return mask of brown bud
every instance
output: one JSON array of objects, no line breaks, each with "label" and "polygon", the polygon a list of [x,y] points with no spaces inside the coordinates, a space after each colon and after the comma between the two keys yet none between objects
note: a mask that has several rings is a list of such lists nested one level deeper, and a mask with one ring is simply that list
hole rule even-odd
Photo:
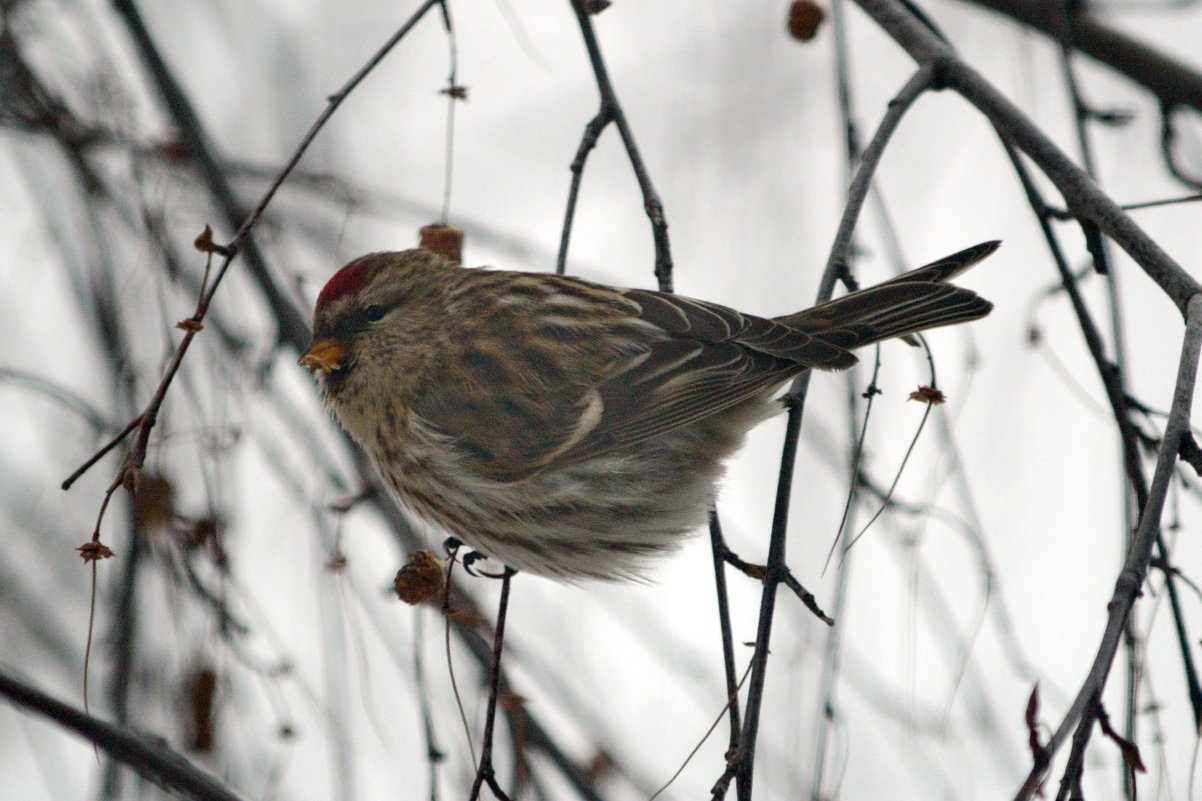
[{"label": "brown bud", "polygon": [[423,550],[410,554],[409,562],[399,570],[394,581],[394,589],[400,599],[411,606],[441,595],[445,588],[445,576],[442,563],[431,553]]},{"label": "brown bud", "polygon": [[939,405],[946,402],[946,397],[941,391],[934,387],[923,385],[909,395],[909,399],[927,403],[933,405]]},{"label": "brown bud", "polygon": [[826,13],[822,7],[812,0],[795,0],[790,5],[787,23],[787,30],[794,39],[804,42],[810,41],[816,34],[825,17]]},{"label": "brown bud", "polygon": [[235,251],[233,247],[225,245],[219,245],[213,241],[213,232],[210,226],[206,224],[204,230],[198,235],[194,241],[194,246],[200,251],[206,253],[214,253],[226,257],[230,257],[234,255]]},{"label": "brown bud", "polygon": [[85,562],[97,561],[103,559],[111,558],[115,555],[113,551],[99,541],[92,541],[80,546],[76,548]]},{"label": "brown bud", "polygon": [[419,246],[424,249],[456,263],[460,263],[463,240],[463,232],[459,229],[444,223],[437,223],[424,226],[420,230]]},{"label": "brown bud", "polygon": [[468,87],[456,84],[452,84],[440,90],[440,94],[445,95],[453,99],[466,101],[468,98]]},{"label": "brown bud", "polygon": [[199,320],[192,318],[187,318],[176,323],[175,328],[189,332],[197,333],[204,329],[203,323]]}]

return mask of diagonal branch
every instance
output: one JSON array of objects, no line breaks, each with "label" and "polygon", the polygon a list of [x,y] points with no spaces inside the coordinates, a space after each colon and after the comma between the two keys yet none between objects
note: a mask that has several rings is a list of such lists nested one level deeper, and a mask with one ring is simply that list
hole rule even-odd
[{"label": "diagonal branch", "polygon": [[976,107],[1044,172],[1062,194],[1074,214],[1095,224],[1129,254],[1177,306],[1183,315],[1192,296],[1202,291],[1202,286],[1159,246],[1016,106],[975,70],[961,59],[949,45],[937,37],[898,0],[856,0],[857,4],[920,64],[930,64],[938,68],[941,86],[955,91]]},{"label": "diagonal branch", "polygon": [[[1096,714],[1093,704],[1101,695],[1123,634],[1128,616],[1146,578],[1152,551],[1160,532],[1161,516],[1182,443],[1190,429],[1190,414],[1202,345],[1202,295],[1195,295],[1187,305],[1187,323],[1172,402],[1149,493],[1125,563],[1118,577],[1108,608],[1107,624],[1093,664],[1070,709],[1045,747],[1049,760],[1064,743],[1074,725],[1091,726]],[[1015,801],[1026,801],[1037,794],[1048,766],[1036,765],[1015,797]]]},{"label": "diagonal branch", "polygon": [[[199,297],[196,309],[190,318],[179,325],[185,332],[149,404],[121,435],[101,449],[107,451],[133,430],[138,432],[120,472],[139,470],[144,459],[149,436],[168,391],[196,334],[203,329],[202,322],[224,277],[240,249],[249,242],[249,235],[280,187],[292,172],[315,138],[346,98],[430,9],[439,4],[439,0],[426,0],[410,17],[352,77],[342,88],[328,98],[326,107],[302,138],[295,151],[273,180],[255,207],[242,223],[228,245],[220,249],[223,259],[212,281]],[[297,350],[303,350],[309,337],[308,327],[302,320],[298,326],[292,318],[299,319],[299,312],[289,302],[286,307],[273,304],[282,340]],[[63,482],[62,489],[67,489],[99,458],[94,456]],[[120,7],[127,5],[130,13],[137,15],[131,0],[113,0]],[[164,72],[160,80],[174,86],[170,73]],[[264,283],[264,292],[271,292]]]},{"label": "diagonal branch", "polygon": [[61,701],[10,675],[0,672],[0,695],[29,712],[52,720],[95,744],[114,759],[127,765],[163,789],[175,795],[198,801],[240,801],[240,797],[226,787],[217,779],[201,770],[181,755],[158,740],[135,732],[125,727],[105,722]]}]

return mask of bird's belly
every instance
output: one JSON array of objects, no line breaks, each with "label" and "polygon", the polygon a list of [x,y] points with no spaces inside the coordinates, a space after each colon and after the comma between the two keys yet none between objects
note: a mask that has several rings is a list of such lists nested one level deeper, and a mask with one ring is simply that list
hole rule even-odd
[{"label": "bird's belly", "polygon": [[740,445],[746,425],[724,426],[718,421],[700,421],[604,455],[542,472],[517,482],[498,482],[472,472],[444,446],[412,449],[404,458],[377,458],[387,480],[411,510],[477,550],[517,570],[567,580],[590,578],[616,580],[640,577],[651,557],[677,548],[686,536],[704,524],[714,503],[715,484],[722,471],[721,461]]}]

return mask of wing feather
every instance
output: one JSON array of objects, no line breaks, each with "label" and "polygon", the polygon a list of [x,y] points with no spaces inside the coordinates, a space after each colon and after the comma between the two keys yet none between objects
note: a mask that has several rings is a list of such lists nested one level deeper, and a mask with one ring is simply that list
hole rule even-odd
[{"label": "wing feather", "polygon": [[499,481],[519,481],[549,468],[565,466],[629,446],[766,395],[805,369],[844,369],[858,361],[851,350],[881,340],[984,316],[992,306],[973,292],[944,282],[994,251],[998,243],[983,243],[881,284],[795,314],[772,319],[743,314],[718,304],[647,290],[617,290],[572,278],[483,271],[464,293],[461,319],[472,321],[454,333],[441,364],[431,366],[416,413],[460,446],[466,466]]}]

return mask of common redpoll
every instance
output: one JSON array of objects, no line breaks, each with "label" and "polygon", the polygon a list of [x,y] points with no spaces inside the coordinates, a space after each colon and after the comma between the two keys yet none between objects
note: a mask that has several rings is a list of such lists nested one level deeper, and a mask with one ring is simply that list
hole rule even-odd
[{"label": "common redpoll", "polygon": [[613,288],[570,277],[462,267],[426,250],[376,253],[356,259],[336,273],[320,292],[315,309],[314,341],[300,363],[316,373],[328,404],[352,438],[372,455],[385,479],[411,509],[472,547],[517,570],[564,579],[634,577],[649,557],[675,548],[707,519],[724,459],[737,449],[749,429],[780,408],[772,393],[807,368],[846,369],[857,361],[851,350],[879,341],[984,317],[993,306],[972,291],[945,283],[998,248],[989,241],[893,279],[800,312],[768,320],[715,304],[649,290]]}]

